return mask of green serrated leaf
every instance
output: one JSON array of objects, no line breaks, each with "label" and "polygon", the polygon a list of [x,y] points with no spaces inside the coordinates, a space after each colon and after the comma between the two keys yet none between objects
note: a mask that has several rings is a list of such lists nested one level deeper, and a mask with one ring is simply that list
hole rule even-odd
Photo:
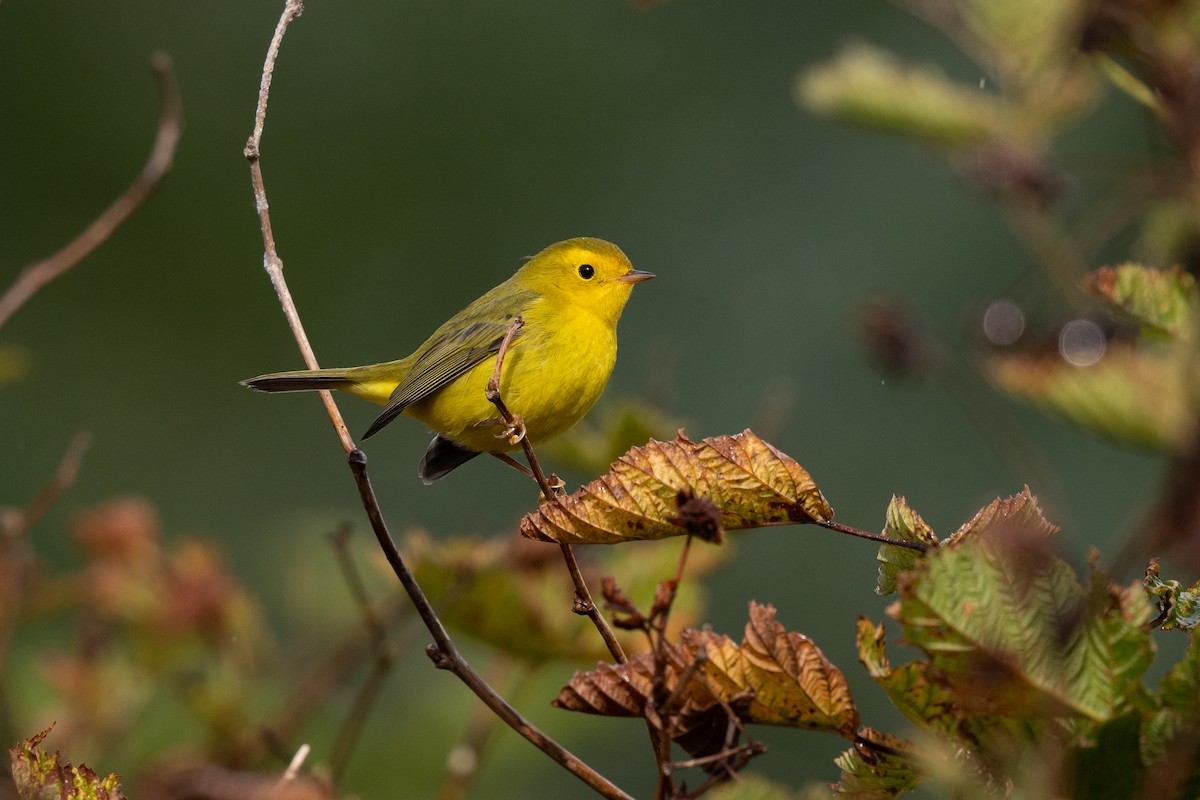
[{"label": "green serrated leaf", "polygon": [[[937,537],[916,511],[911,508],[903,497],[893,496],[886,512],[883,535],[893,538],[926,544],[934,549],[940,544]],[[884,544],[880,548],[875,559],[880,563],[877,582],[876,593],[882,595],[892,594],[897,590],[896,577],[900,572],[909,570],[922,555],[919,551]]]},{"label": "green serrated leaf", "polygon": [[1112,267],[1104,267],[1088,275],[1084,282],[1084,287],[1105,302],[1117,315],[1135,322],[1155,332],[1174,338],[1190,338],[1197,312],[1200,308],[1200,294],[1193,276],[1179,268],[1163,271],[1152,269],[1133,263],[1125,263]]},{"label": "green serrated leaf", "polygon": [[1002,127],[1011,110],[994,94],[951,81],[935,68],[911,65],[880,49],[864,44],[848,45],[833,61],[809,69],[798,78],[796,90],[798,103],[814,112],[844,122],[903,136],[944,148],[956,149],[992,138]]},{"label": "green serrated leaf", "polygon": [[[860,800],[883,800],[897,796],[916,787],[925,778],[912,757],[913,747],[911,743],[898,737],[864,727],[859,736],[861,742],[836,758],[835,762],[842,771],[838,784],[833,787],[836,796]],[[872,749],[871,744],[880,745]]]},{"label": "green serrated leaf", "polygon": [[1200,622],[1200,580],[1185,590],[1178,580],[1162,580],[1159,576],[1159,559],[1153,559],[1148,566],[1143,584],[1147,593],[1160,609],[1163,617],[1160,627],[1165,630],[1174,629],[1193,631]]},{"label": "green serrated leaf", "polygon": [[1099,723],[1124,712],[1141,691],[1140,678],[1153,659],[1153,646],[1142,624],[1150,609],[1143,593],[1113,589],[1097,574],[1088,587],[1082,586],[1069,566],[1046,550],[1041,533],[1005,527],[932,553],[901,581],[901,602],[891,612],[902,624],[906,641],[923,649],[963,706],[1016,718],[1024,713],[1035,720],[1046,715],[1078,715]]}]

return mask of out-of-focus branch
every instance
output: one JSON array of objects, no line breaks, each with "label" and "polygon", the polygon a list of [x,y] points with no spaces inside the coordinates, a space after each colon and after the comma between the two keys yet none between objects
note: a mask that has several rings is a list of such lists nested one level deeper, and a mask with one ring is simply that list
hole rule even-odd
[{"label": "out-of-focus branch", "polygon": [[81,233],[63,248],[48,258],[28,265],[0,299],[0,327],[40,289],[72,268],[102,243],[139,207],[153,194],[171,166],[182,129],[182,113],[179,93],[170,56],[163,51],[152,55],[151,64],[157,83],[160,99],[159,125],[154,145],[145,166],[131,185]]},{"label": "out-of-focus branch", "polygon": [[[20,612],[26,584],[33,562],[33,554],[23,539],[29,529],[48,512],[57,500],[75,481],[81,462],[91,442],[90,434],[80,432],[74,436],[53,475],[26,507],[0,520],[0,678],[4,675],[9,646]],[[0,737],[6,741],[15,740],[17,732],[9,729],[11,720],[4,682],[0,679]]]}]

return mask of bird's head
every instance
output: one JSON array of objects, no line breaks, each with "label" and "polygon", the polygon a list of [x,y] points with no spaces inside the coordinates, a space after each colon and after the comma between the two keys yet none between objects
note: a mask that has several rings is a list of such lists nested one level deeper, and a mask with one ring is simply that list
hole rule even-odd
[{"label": "bird's head", "polygon": [[581,237],[566,240],[549,246],[528,261],[517,274],[523,283],[548,299],[588,309],[603,319],[616,325],[634,284],[653,278],[655,274],[634,269],[625,254],[615,245],[597,238]]}]

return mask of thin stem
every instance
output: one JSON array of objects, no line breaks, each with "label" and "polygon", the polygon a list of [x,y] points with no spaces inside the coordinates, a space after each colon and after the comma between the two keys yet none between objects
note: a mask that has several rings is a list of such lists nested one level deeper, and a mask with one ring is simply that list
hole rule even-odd
[{"label": "thin stem", "polygon": [[923,553],[929,550],[930,546],[924,543],[897,539],[843,525],[831,520],[826,521],[818,521],[814,524],[834,531],[867,539],[889,545],[918,551]]},{"label": "thin stem", "polygon": [[[264,267],[276,292],[288,325],[297,343],[306,366],[312,371],[320,368],[283,275],[284,264],[278,253],[273,233],[261,164],[261,143],[274,67],[284,35],[290,23],[303,13],[303,0],[288,0],[276,28],[267,55],[263,70],[253,131],[242,153],[250,164],[251,178],[264,244]],[[329,390],[321,390],[319,394],[344,451],[348,454],[356,448]]]},{"label": "thin stem", "polygon": [[0,327],[41,288],[71,269],[101,244],[153,194],[171,166],[182,129],[181,103],[170,56],[164,52],[157,52],[150,58],[159,93],[160,110],[157,134],[149,158],[134,182],[78,236],[50,257],[27,266],[18,278],[0,298]]}]

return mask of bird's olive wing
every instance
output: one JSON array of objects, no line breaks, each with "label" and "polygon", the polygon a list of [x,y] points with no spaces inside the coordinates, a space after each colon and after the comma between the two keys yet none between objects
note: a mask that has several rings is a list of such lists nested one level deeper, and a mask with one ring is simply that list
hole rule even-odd
[{"label": "bird's olive wing", "polygon": [[403,412],[406,407],[427,397],[447,385],[479,363],[497,353],[511,323],[513,314],[503,314],[495,319],[462,319],[459,325],[451,324],[459,321],[465,312],[440,329],[419,349],[411,369],[393,392],[388,402],[364,435],[364,439],[371,436]]}]

